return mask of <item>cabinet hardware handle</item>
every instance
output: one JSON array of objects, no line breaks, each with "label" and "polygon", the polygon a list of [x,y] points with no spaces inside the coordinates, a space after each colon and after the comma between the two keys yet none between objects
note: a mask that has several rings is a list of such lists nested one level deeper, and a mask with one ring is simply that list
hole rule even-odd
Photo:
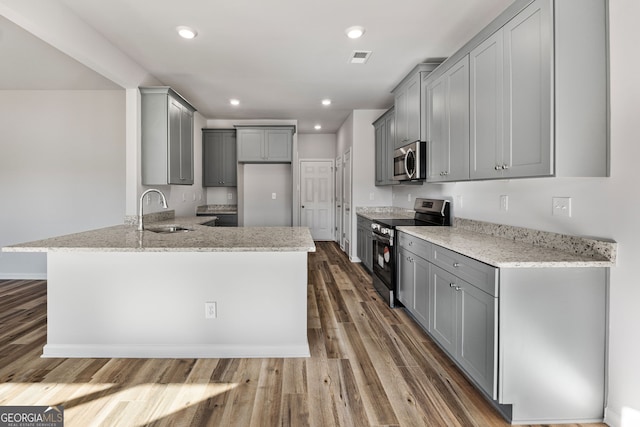
[{"label": "cabinet hardware handle", "polygon": [[462,288],[458,286],[455,286],[455,290],[458,291],[460,291]]},{"label": "cabinet hardware handle", "polygon": [[507,170],[505,169],[509,169],[509,165],[505,164],[503,166],[502,164],[502,169]]},{"label": "cabinet hardware handle", "polygon": [[454,262],[453,265],[453,267],[457,268],[461,265],[457,262]]},{"label": "cabinet hardware handle", "polygon": [[411,247],[413,245],[413,241],[410,241],[409,244]]},{"label": "cabinet hardware handle", "polygon": [[303,206],[302,204],[301,208],[305,208],[304,204]]},{"label": "cabinet hardware handle", "polygon": [[455,283],[451,283],[448,285],[452,288],[456,287],[456,284]]},{"label": "cabinet hardware handle", "polygon": [[494,169],[497,171],[501,169],[501,166],[500,165],[496,165]]}]

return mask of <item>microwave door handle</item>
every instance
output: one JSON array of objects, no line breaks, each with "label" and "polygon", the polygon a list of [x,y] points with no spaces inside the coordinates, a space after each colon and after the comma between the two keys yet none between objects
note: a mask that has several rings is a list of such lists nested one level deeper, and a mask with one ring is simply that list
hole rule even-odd
[{"label": "microwave door handle", "polygon": [[410,173],[408,169],[408,164],[407,166],[409,154],[413,152],[413,150],[409,148],[407,151],[407,152],[404,157],[404,166],[406,174],[408,178],[412,178],[413,177],[413,173]]}]

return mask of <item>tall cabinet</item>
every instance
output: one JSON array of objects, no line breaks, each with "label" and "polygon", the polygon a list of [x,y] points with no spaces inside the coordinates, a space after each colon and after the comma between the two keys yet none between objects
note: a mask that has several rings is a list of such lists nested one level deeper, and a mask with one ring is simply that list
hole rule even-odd
[{"label": "tall cabinet", "polygon": [[194,180],[193,171],[193,114],[197,110],[175,91],[168,87],[139,87],[141,95],[142,159],[142,185],[192,185]]}]

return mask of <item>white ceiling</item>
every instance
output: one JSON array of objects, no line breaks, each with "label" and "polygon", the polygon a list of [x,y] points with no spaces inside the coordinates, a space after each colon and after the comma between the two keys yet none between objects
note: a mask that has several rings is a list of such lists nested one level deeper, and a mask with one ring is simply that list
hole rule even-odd
[{"label": "white ceiling", "polygon": [[[297,119],[299,133],[315,133],[313,125],[322,124],[321,132],[334,133],[353,109],[389,108],[393,101],[390,91],[416,64],[431,58],[448,57],[510,4],[511,0],[348,0],[192,0],[179,2],[174,0],[49,0],[62,2],[74,13],[159,80],[181,93],[208,119]],[[0,20],[0,53],[5,64],[5,53],[13,54],[11,71],[1,71],[0,89],[27,86],[26,79],[40,80],[40,85],[62,86],[69,85],[70,76],[79,83],[87,81],[86,68],[76,63],[78,71],[71,71],[71,58],[46,49],[28,33],[20,34],[4,20]],[[374,52],[366,64],[348,64],[348,58],[353,50],[369,50]],[[198,30],[198,37],[190,41],[179,38],[174,30],[177,25],[188,25]],[[366,32],[360,40],[350,40],[343,31],[353,25],[365,26]],[[331,107],[324,107],[319,103],[325,97],[333,100]],[[229,106],[229,98],[239,98],[240,107]],[[95,76],[95,88],[104,88],[105,82]],[[12,42],[9,48],[4,41],[10,37]]]}]

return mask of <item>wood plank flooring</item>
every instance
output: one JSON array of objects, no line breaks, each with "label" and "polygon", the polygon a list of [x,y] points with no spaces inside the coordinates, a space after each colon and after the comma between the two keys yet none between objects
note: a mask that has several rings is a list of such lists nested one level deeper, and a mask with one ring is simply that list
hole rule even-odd
[{"label": "wood plank flooring", "polygon": [[403,310],[386,308],[372,288],[370,276],[358,265],[350,263],[334,242],[317,242],[318,251],[309,255],[308,314],[308,335],[312,356],[308,358],[280,359],[44,359],[39,357],[46,340],[46,281],[0,281],[0,405],[65,405],[65,426],[319,426],[503,426],[507,425]]}]

